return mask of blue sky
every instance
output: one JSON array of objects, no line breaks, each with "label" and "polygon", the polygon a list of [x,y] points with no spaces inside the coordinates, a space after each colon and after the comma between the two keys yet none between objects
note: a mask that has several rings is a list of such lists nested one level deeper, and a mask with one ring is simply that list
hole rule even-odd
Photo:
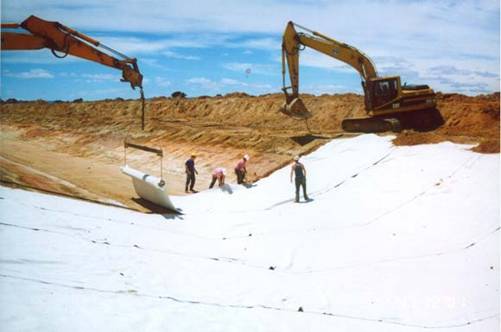
[{"label": "blue sky", "polygon": [[[401,0],[361,1],[285,0],[249,1],[224,0],[212,1],[187,0],[179,1],[146,0],[142,1],[70,0],[2,1],[2,22],[20,22],[32,14],[48,20],[58,21],[90,36],[119,51],[137,59],[145,79],[144,85],[146,97],[166,95],[178,90],[193,96],[223,94],[237,90],[255,95],[279,92],[282,85],[280,55],[281,36],[286,24],[290,20],[357,47],[372,58],[380,75],[401,75],[402,82],[429,84],[437,91],[462,93],[472,95],[499,91],[499,1],[488,0],[468,1],[405,1]],[[71,57],[57,59],[47,50],[35,51],[1,51],[1,98],[64,100],[83,98],[87,100],[122,97],[134,99],[137,95],[126,83],[120,83],[120,71]],[[306,49],[300,59],[300,91],[317,94],[354,92],[361,93],[359,76],[354,70],[325,55]]]}]

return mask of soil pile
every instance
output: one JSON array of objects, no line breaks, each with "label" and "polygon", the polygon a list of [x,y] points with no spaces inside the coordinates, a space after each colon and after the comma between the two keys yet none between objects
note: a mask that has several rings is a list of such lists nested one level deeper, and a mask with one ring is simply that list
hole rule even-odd
[{"label": "soil pile", "polygon": [[437,96],[438,102],[438,109],[444,120],[444,124],[436,130],[424,133],[409,131],[401,133],[394,141],[396,145],[411,145],[431,143],[436,143],[447,140],[459,143],[480,143],[471,150],[483,153],[499,153],[500,149],[499,139],[500,129],[500,97],[499,93],[471,97],[458,94],[443,94],[439,93]]}]

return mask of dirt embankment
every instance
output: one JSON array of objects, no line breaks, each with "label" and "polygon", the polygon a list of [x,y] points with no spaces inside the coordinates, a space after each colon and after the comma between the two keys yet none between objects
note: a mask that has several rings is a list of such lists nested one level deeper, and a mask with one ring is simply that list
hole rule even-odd
[{"label": "dirt embankment", "polygon": [[445,122],[440,128],[430,132],[423,132],[407,131],[400,134],[393,142],[398,145],[411,145],[431,143],[436,143],[447,140],[459,143],[478,143],[478,145],[471,150],[478,152],[485,153],[499,153],[500,149],[500,93],[470,97],[458,94],[438,94],[438,108]]},{"label": "dirt embankment", "polygon": [[[278,111],[284,101],[281,94],[253,97],[242,94],[233,94],[223,97],[207,97],[183,99],[154,98],[146,102],[146,131],[140,131],[140,101],[105,101],[70,103],[48,103],[43,101],[22,103],[2,103],[0,117],[2,128],[2,141],[0,167],[2,179],[33,187],[104,201],[112,200],[131,207],[143,209],[130,199],[135,196],[129,179],[119,173],[119,167],[123,162],[123,143],[124,139],[164,149],[165,156],[163,162],[164,174],[172,194],[184,193],[184,161],[192,152],[197,154],[197,167],[200,174],[197,187],[204,190],[208,185],[212,169],[218,166],[225,167],[229,172],[229,180],[233,181],[232,171],[235,163],[245,153],[252,155],[248,167],[250,181],[255,180],[290,162],[294,155],[308,153],[338,135],[351,136],[341,131],[341,122],[344,118],[364,116],[363,97],[354,94],[313,96],[306,95],[302,98],[313,115],[308,121],[289,118]],[[493,95],[474,97],[452,94],[438,94],[438,106],[445,120],[444,126],[432,132],[403,131],[395,140],[395,144],[418,144],[452,140],[458,142],[479,142],[476,152],[499,152],[499,93]],[[159,174],[159,159],[140,151],[127,153],[129,165],[153,174]]]}]

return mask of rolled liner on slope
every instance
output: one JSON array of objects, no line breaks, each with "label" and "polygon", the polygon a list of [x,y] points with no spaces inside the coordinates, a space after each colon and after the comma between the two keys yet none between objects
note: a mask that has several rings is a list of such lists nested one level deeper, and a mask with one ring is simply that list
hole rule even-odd
[{"label": "rolled liner on slope", "polygon": [[136,192],[140,197],[148,201],[156,204],[166,208],[173,211],[177,211],[175,207],[171,201],[167,192],[167,187],[164,181],[159,178],[142,172],[126,165],[121,167],[121,171],[132,178],[133,185]]}]

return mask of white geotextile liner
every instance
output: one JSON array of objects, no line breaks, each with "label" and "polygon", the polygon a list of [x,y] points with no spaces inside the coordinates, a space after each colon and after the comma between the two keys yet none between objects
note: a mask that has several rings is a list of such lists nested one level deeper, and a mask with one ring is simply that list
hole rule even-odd
[{"label": "white geotextile liner", "polygon": [[216,188],[191,195],[169,197],[184,215],[146,214],[119,208],[9,188],[0,188],[0,331],[250,331],[338,331],[405,332],[426,331],[469,332],[499,331],[499,200],[499,154],[480,154],[467,150],[471,147],[449,143],[396,147],[391,144],[392,137],[364,135],[353,138],[334,140],[301,159],[307,170],[308,203],[293,203],[295,185],[290,182],[290,164],[249,187],[227,183],[231,190]]}]

